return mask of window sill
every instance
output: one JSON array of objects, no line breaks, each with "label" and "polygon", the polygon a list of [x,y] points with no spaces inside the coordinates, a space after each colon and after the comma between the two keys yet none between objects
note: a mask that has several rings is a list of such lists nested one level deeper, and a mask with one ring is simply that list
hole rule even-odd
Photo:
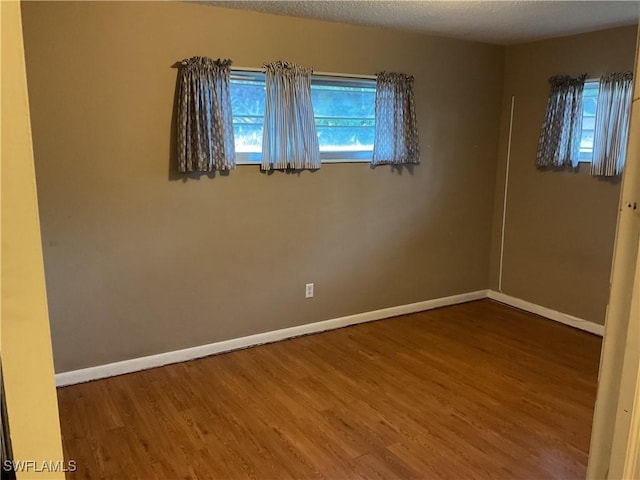
[{"label": "window sill", "polygon": [[[321,160],[321,164],[351,164],[360,163],[369,164],[371,161],[371,159],[324,159],[326,160]],[[235,164],[237,166],[260,166],[262,162],[256,161],[248,161],[236,161]]]}]

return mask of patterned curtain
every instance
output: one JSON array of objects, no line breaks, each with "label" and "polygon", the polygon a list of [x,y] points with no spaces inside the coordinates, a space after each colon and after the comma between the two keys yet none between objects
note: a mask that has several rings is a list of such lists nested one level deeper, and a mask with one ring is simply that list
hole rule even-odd
[{"label": "patterned curtain", "polygon": [[592,165],[591,170],[592,175],[601,176],[612,176],[621,175],[625,162],[627,141],[630,117],[632,94],[632,72],[607,74],[601,78],[596,110]]},{"label": "patterned curtain", "polygon": [[215,60],[205,57],[193,57],[182,61],[179,76],[179,89],[177,122],[178,166],[179,172],[209,172],[217,170],[227,170],[235,168],[235,153],[230,92],[230,70],[231,60]]},{"label": "patterned curtain", "polygon": [[372,165],[387,164],[416,164],[420,162],[418,133],[415,110],[413,91],[414,77],[400,73],[382,72],[377,74],[375,106],[375,132]]},{"label": "patterned curtain", "polygon": [[550,78],[551,90],[539,139],[536,161],[536,165],[543,167],[562,167],[573,168],[577,166],[579,157],[580,140],[582,125],[582,97],[586,73],[576,78],[565,76],[555,76]]},{"label": "patterned curtain", "polygon": [[311,100],[311,70],[291,63],[280,61],[264,65],[266,92],[263,137],[262,170],[281,169],[318,169],[321,165],[318,139],[316,131],[313,108]]}]

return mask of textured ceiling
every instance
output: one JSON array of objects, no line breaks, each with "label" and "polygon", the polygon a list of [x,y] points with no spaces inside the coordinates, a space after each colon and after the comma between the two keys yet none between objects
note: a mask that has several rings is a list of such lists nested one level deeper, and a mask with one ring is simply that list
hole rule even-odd
[{"label": "textured ceiling", "polygon": [[431,0],[409,1],[341,0],[317,0],[295,1],[285,0],[257,1],[215,0],[204,3],[230,8],[244,9],[275,14],[318,19],[353,24],[393,28],[490,43],[505,45],[638,23],[640,11],[640,2],[636,1],[468,1],[458,0],[436,1]]}]

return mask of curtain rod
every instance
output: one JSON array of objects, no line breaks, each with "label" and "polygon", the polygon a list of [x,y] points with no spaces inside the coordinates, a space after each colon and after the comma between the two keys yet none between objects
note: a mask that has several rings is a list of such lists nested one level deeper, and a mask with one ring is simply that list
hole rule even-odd
[{"label": "curtain rod", "polygon": [[[322,76],[342,77],[346,78],[363,79],[369,79],[376,80],[376,75],[354,74],[337,73],[329,72],[319,72],[313,71],[313,75]],[[263,72],[263,68],[247,67],[236,67],[232,66],[231,70],[239,71],[254,72]]]}]

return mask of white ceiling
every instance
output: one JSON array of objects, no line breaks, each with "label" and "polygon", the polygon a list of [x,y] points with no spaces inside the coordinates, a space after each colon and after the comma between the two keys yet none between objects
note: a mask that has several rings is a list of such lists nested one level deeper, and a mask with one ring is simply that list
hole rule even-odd
[{"label": "white ceiling", "polygon": [[490,43],[506,45],[609,28],[619,26],[637,24],[640,12],[640,1],[537,1],[523,0],[518,1],[414,0],[409,1],[359,0],[311,0],[301,1],[279,0],[246,1],[240,0],[215,0],[207,2],[221,7],[244,9],[282,15],[311,18],[353,24],[393,28]]}]

